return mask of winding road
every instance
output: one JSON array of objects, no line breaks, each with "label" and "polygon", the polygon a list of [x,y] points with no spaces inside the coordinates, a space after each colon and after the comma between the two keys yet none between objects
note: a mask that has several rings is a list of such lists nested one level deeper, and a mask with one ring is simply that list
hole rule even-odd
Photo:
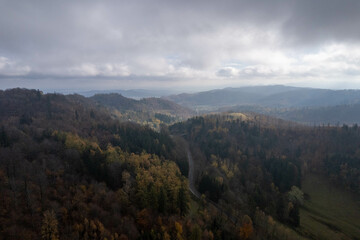
[{"label": "winding road", "polygon": [[189,149],[187,149],[187,154],[189,166],[188,178],[189,180],[189,188],[190,192],[198,198],[200,199],[201,198],[201,194],[197,190],[195,187],[194,171],[194,164],[193,159],[191,153]]},{"label": "winding road", "polygon": [[[189,189],[191,193],[199,199],[201,199],[201,193],[196,189],[195,184],[194,173],[195,171],[194,166],[194,162],[190,151],[188,147],[186,148],[189,167],[188,177],[189,181]],[[214,206],[217,209],[233,223],[236,224],[237,220],[237,219],[230,214],[225,212],[219,205],[209,199],[207,199],[207,202]]]}]

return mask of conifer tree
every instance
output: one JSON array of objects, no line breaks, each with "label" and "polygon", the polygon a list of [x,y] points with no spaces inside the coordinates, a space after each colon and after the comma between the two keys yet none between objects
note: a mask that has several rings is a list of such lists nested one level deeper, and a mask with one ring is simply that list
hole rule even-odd
[{"label": "conifer tree", "polygon": [[178,195],[177,204],[180,211],[180,215],[182,215],[182,216],[186,215],[189,209],[189,197],[186,189],[185,189],[183,184],[182,184],[179,190]]}]

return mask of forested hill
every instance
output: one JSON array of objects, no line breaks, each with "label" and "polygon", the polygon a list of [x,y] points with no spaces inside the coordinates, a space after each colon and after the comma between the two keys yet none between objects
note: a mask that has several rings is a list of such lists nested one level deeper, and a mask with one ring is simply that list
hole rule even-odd
[{"label": "forested hill", "polygon": [[[148,126],[129,122],[122,122],[114,112],[91,99],[76,95],[44,94],[38,90],[10,89],[0,93],[0,239],[196,239],[302,239],[299,235],[311,237],[301,226],[299,211],[301,204],[305,201],[301,186],[302,177],[308,172],[325,175],[334,184],[355,193],[359,192],[360,167],[359,155],[360,129],[355,125],[351,127],[306,127],[262,115],[235,113],[191,118],[156,131]],[[197,190],[203,194],[202,198],[191,197],[188,188],[188,157],[191,152],[193,157]]]},{"label": "forested hill", "polygon": [[156,98],[144,98],[140,100],[137,100],[124,97],[122,95],[115,93],[111,93],[109,94],[98,94],[94,95],[91,99],[105,106],[112,107],[120,111],[130,111],[147,112],[162,113],[180,117],[184,119],[189,118],[187,117],[193,116],[194,112],[187,108],[181,106],[173,102],[164,99]]},{"label": "forested hill", "polygon": [[[4,91],[0,91],[0,109],[2,112],[0,118],[4,118],[21,115],[24,121],[31,121],[31,118],[35,116],[44,117],[45,119],[58,120],[57,124],[63,124],[65,128],[69,126],[84,125],[82,121],[89,122],[94,119],[116,118],[121,121],[127,121],[139,123],[143,125],[148,125],[153,128],[159,130],[161,124],[169,124],[186,119],[194,115],[193,111],[170,101],[158,98],[148,98],[140,100],[136,100],[124,97],[119,94],[102,94],[96,95],[90,98],[86,98],[80,95],[44,94],[38,90],[15,89],[11,89]],[[67,122],[60,122],[66,116]],[[49,123],[44,121],[44,125]],[[70,120],[71,124],[67,124]]]},{"label": "forested hill", "polygon": [[360,90],[337,90],[291,87],[276,85],[274,86],[261,86],[234,88],[228,88],[190,94],[171,95],[166,98],[177,103],[202,112],[226,112],[230,111],[239,112],[254,112],[269,115],[286,120],[313,125],[324,125],[360,124],[359,110],[360,102]]},{"label": "forested hill", "polygon": [[[186,139],[200,148],[203,153],[206,160],[210,162],[212,157],[216,157],[228,161],[235,161],[247,154],[247,159],[252,156],[256,156],[262,162],[272,158],[279,158],[291,162],[296,166],[298,174],[289,174],[293,177],[301,177],[300,171],[304,174],[308,171],[327,174],[348,188],[360,193],[360,185],[358,181],[360,177],[359,169],[360,167],[359,153],[358,149],[360,140],[360,128],[356,125],[350,127],[346,125],[339,127],[326,126],[322,127],[310,127],[279,120],[274,118],[263,115],[245,114],[218,114],[192,118],[184,122],[178,123],[170,126],[170,131],[174,134],[185,136]],[[288,181],[280,181],[279,189],[287,190],[292,186],[282,187],[280,185],[285,184],[295,185],[296,181]],[[350,170],[341,174],[341,169],[346,166]],[[286,174],[287,171],[277,171]]]},{"label": "forested hill", "polygon": [[195,109],[204,110],[215,110],[220,107],[242,105],[256,105],[271,108],[290,108],[322,106],[330,106],[346,104],[360,103],[360,90],[336,90],[307,88],[302,88],[277,85],[273,86],[258,86],[250,87],[230,88],[220,89],[190,94],[186,94],[172,95],[165,98],[185,106]]},{"label": "forested hill", "polygon": [[138,123],[143,125],[147,125],[155,129],[159,130],[162,124],[168,125],[178,121],[186,120],[188,118],[194,115],[193,111],[187,108],[181,106],[173,102],[166,100],[158,98],[145,98],[140,100],[136,100],[124,97],[122,95],[115,93],[109,94],[97,94],[90,98],[92,100],[97,103],[101,106],[105,106],[112,112],[113,116],[122,121],[129,121]]},{"label": "forested hill", "polygon": [[192,234],[193,228],[186,227],[184,215],[188,213],[189,197],[186,178],[182,175],[178,166],[183,166],[182,172],[186,175],[186,166],[180,162],[186,160],[185,154],[181,152],[176,153],[175,144],[168,134],[154,131],[148,127],[130,123],[122,123],[112,117],[107,111],[83,97],[75,95],[67,96],[55,94],[42,94],[39,90],[13,89],[0,92],[0,239],[148,239],[152,232],[159,234],[159,238],[169,239]]},{"label": "forested hill", "polygon": [[345,124],[349,125],[360,124],[360,104],[350,104],[346,105],[342,105],[322,107],[303,108],[278,111],[273,111],[274,114],[271,115],[292,121],[295,121],[307,124],[324,125],[328,124],[333,125],[341,125]]},{"label": "forested hill", "polygon": [[[299,211],[304,199],[301,183],[304,177],[309,173],[314,173],[329,179],[334,186],[340,186],[350,192],[360,193],[360,157],[359,152],[360,130],[356,125],[352,127],[309,127],[282,122],[275,119],[259,115],[248,116],[244,114],[238,115],[234,114],[211,115],[193,118],[181,123],[175,124],[169,128],[172,133],[184,136],[191,146],[197,164],[196,181],[198,190],[225,209],[233,213],[244,212],[258,220],[257,224],[261,224],[267,228],[271,228],[268,222],[264,221],[264,214],[269,215],[280,222],[295,227],[303,236],[308,236],[308,230],[300,227],[301,220]],[[360,232],[355,230],[355,235],[348,235],[346,239],[352,239],[352,236],[359,236]],[[360,222],[356,222],[354,226],[358,226]],[[295,239],[289,235],[287,239]],[[324,224],[327,224],[328,220],[324,220]]]},{"label": "forested hill", "polygon": [[109,112],[104,108],[98,107],[91,101],[79,95],[44,94],[40,91],[36,90],[18,89],[12,89],[4,91],[0,91],[0,118],[2,122],[7,124],[10,126],[36,126],[43,129],[50,128],[58,128],[64,131],[69,131],[80,134],[88,130],[97,122],[109,122],[111,119]]},{"label": "forested hill", "polygon": [[323,107],[312,107],[290,108],[269,108],[265,107],[248,105],[244,106],[225,107],[219,109],[219,112],[245,112],[249,113],[251,112],[270,116],[283,119],[288,121],[292,121],[307,125],[325,125],[340,126],[344,124],[351,125],[360,124],[360,104],[348,104],[344,105],[340,105]]},{"label": "forested hill", "polygon": [[185,144],[182,145],[167,133],[166,128],[162,131],[155,131],[146,126],[120,121],[108,110],[88,99],[78,95],[43,94],[40,90],[11,89],[0,93],[0,239],[67,239],[114,239],[236,239],[240,237],[261,236],[261,232],[247,215],[239,215],[237,224],[227,220],[220,210],[208,204],[206,198],[191,200],[188,189],[187,174],[188,169]]}]

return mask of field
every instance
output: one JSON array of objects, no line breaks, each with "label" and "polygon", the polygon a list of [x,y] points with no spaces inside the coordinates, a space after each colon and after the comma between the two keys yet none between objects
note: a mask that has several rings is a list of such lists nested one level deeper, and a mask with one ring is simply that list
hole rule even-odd
[{"label": "field", "polygon": [[305,177],[302,186],[302,190],[309,196],[300,212],[301,221],[300,232],[308,237],[312,239],[332,239],[336,240],[343,239],[360,239],[360,197],[353,194],[339,187],[332,185],[326,178],[310,174]]}]

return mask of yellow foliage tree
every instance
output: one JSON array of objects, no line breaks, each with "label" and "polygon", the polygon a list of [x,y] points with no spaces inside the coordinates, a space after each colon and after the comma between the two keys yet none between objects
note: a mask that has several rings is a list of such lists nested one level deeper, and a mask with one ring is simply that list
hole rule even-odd
[{"label": "yellow foliage tree", "polygon": [[176,221],[175,222],[176,239],[178,240],[182,240],[183,239],[182,237],[183,227],[182,229],[182,224]]},{"label": "yellow foliage tree", "polygon": [[48,210],[44,212],[43,217],[44,215],[41,230],[41,236],[43,240],[57,240],[59,239],[58,230],[58,222],[56,218],[55,212],[53,210],[51,211]]},{"label": "yellow foliage tree", "polygon": [[82,151],[85,149],[86,145],[85,141],[83,140],[77,135],[71,133],[67,133],[69,134],[66,134],[66,138],[65,143],[66,148],[70,148],[75,149],[81,152]]}]

